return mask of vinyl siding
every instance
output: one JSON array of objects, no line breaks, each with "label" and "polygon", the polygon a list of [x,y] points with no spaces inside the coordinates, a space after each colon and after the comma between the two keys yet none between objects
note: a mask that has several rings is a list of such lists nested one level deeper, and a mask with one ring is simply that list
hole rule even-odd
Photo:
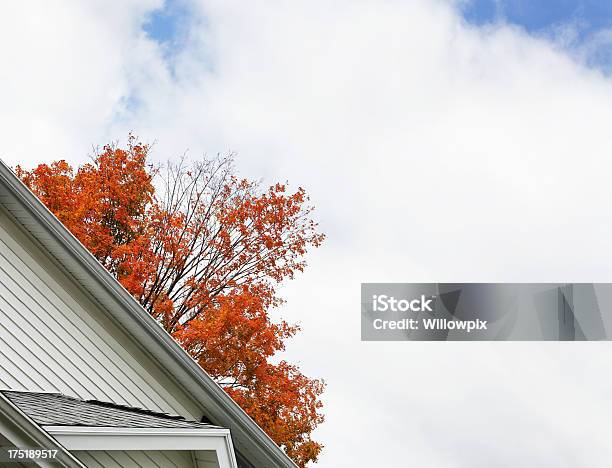
[{"label": "vinyl siding", "polygon": [[193,468],[193,463],[190,451],[74,451],[73,455],[89,468]]},{"label": "vinyl siding", "polygon": [[0,387],[5,388],[36,391],[54,391],[86,399],[94,399],[180,414],[197,420],[201,415],[191,399],[173,384],[156,365],[117,324],[110,322],[106,315],[76,284],[54,265],[53,259],[45,253],[18,227],[4,213],[0,212]]}]

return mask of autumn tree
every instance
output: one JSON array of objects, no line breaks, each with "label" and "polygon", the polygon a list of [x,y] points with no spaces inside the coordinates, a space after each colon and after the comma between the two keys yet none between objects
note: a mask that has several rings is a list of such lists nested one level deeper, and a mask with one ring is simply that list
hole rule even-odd
[{"label": "autumn tree", "polygon": [[143,306],[267,433],[300,467],[316,460],[322,446],[310,437],[314,428],[323,421],[320,398],[324,385],[322,381],[304,376],[297,367],[285,361],[272,362],[273,355],[284,349],[284,342],[298,331],[297,325],[271,319],[270,310],[283,302],[277,295],[277,285],[305,268],[304,257],[308,249],[320,245],[324,237],[310,217],[312,207],[303,188],[290,192],[284,183],[262,188],[260,183],[236,177],[232,156],[189,162],[185,159],[157,168],[148,163],[149,148],[131,135],[125,148],[109,144],[94,155],[92,162],[74,169],[64,161],[42,164],[31,170],[16,167],[17,175]]}]

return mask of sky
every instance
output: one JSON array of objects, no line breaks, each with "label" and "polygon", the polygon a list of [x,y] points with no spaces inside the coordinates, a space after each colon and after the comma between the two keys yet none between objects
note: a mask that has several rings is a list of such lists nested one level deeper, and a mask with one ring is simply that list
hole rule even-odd
[{"label": "sky", "polygon": [[575,21],[582,22],[585,33],[591,33],[603,28],[611,27],[612,19],[612,4],[604,0],[485,0],[474,0],[465,2],[461,9],[461,13],[473,24],[480,25],[501,20],[521,27],[530,32],[538,32],[559,24]]},{"label": "sky", "polygon": [[317,467],[370,467],[607,466],[612,450],[606,436],[612,412],[611,344],[605,343],[366,343],[360,341],[360,282],[612,282],[612,201],[610,123],[612,119],[611,28],[612,8],[604,2],[575,1],[359,0],[277,2],[258,0],[125,0],[119,8],[103,0],[9,3],[0,7],[0,129],[0,156],[8,163],[29,166],[63,157],[75,165],[86,160],[94,146],[125,139],[129,130],[155,145],[153,156],[161,161],[187,153],[193,157],[235,151],[240,174],[270,183],[287,180],[308,190],[327,243],[309,255],[309,269],[281,289],[287,303],[272,314],[301,323],[302,331],[289,345],[285,356],[310,376],[324,378],[328,386],[324,397],[326,421],[315,434],[326,446]]},{"label": "sky", "polygon": [[502,23],[519,28],[534,36],[552,39],[563,46],[567,51],[581,57],[584,63],[608,72],[612,63],[609,33],[612,23],[612,3],[606,0],[467,0],[459,3],[459,12],[470,24],[482,27],[491,27]]}]

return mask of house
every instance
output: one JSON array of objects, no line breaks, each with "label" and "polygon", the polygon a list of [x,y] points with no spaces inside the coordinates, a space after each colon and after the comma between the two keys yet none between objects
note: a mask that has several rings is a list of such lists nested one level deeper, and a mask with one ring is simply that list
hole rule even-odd
[{"label": "house", "polygon": [[0,462],[17,457],[24,466],[111,467],[134,467],[267,468],[296,466],[283,452],[96,260],[21,182],[5,164],[0,163],[0,448]]}]

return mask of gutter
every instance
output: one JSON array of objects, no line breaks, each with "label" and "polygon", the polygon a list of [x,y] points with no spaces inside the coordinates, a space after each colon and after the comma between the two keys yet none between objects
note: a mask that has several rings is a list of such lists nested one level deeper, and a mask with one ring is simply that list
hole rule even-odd
[{"label": "gutter", "polygon": [[[55,252],[50,252],[69,274],[103,305],[99,298],[100,292],[119,305],[117,309],[110,307],[102,308],[111,315],[148,351],[158,359],[165,372],[183,387],[207,412],[206,416],[216,424],[231,428],[233,441],[243,455],[252,454],[260,458],[254,465],[269,468],[297,468],[297,466],[282,450],[246,413],[197,363],[141,306],[132,296],[60,222],[17,177],[5,163],[0,160],[0,182],[7,187],[9,195],[44,229],[44,233],[34,232],[24,221],[22,217],[17,217],[17,222],[25,227],[38,241],[41,245],[45,245],[44,234],[58,247],[68,253],[68,259],[59,258]],[[76,278],[74,269],[84,271],[93,281],[98,290]],[[15,208],[6,206],[7,210],[15,215]],[[128,314],[121,314],[124,309]]]}]

